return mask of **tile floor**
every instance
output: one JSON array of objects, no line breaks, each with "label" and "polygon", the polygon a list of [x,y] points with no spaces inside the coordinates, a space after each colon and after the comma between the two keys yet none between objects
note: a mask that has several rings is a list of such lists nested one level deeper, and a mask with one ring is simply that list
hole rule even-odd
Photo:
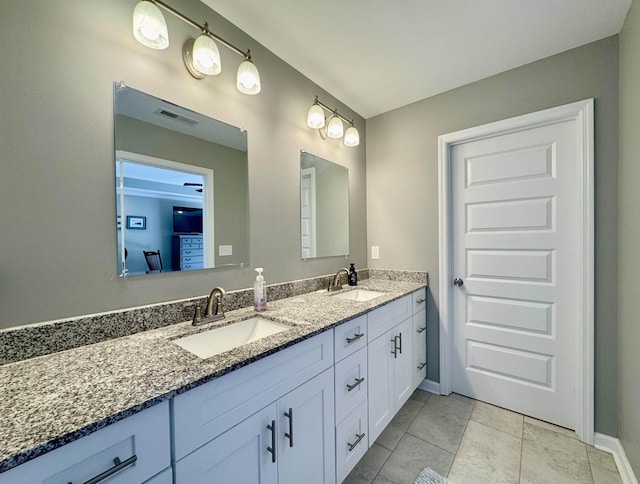
[{"label": "tile floor", "polygon": [[572,431],[455,394],[444,398],[417,389],[344,482],[350,484],[412,484],[423,468],[430,467],[447,478],[451,484],[480,483],[541,483],[560,484],[581,483],[604,484],[622,482],[611,455],[580,442]]}]

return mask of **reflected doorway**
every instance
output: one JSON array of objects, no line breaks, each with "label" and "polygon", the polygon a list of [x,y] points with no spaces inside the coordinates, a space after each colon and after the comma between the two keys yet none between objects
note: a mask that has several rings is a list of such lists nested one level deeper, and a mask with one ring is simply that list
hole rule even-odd
[{"label": "reflected doorway", "polygon": [[118,151],[116,155],[116,164],[118,255],[118,271],[120,278],[159,272],[157,266],[150,267],[144,252],[158,252],[163,272],[192,270],[215,267],[214,248],[213,170],[128,152]]}]

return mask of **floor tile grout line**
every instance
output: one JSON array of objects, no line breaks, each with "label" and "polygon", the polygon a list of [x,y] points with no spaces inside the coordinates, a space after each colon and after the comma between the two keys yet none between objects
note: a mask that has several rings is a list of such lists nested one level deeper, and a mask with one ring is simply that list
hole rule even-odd
[{"label": "floor tile grout line", "polygon": [[471,411],[470,409],[469,415],[465,423],[465,425],[459,442],[456,448],[453,459],[450,466],[446,476],[444,477],[448,477],[454,464],[461,444],[465,434],[467,430],[468,424],[471,419],[471,414],[472,414],[476,404],[476,400],[472,400]]},{"label": "floor tile grout line", "polygon": [[520,451],[519,470],[519,476],[518,483],[521,484],[522,480],[523,460],[524,438],[525,437],[524,432],[524,415],[522,415],[522,426],[521,430],[522,434]]},{"label": "floor tile grout line", "polygon": [[[377,439],[374,442],[374,444],[378,445],[384,449],[391,451],[387,457],[378,471],[371,481],[370,484],[378,477],[384,466],[393,454],[397,448],[399,443],[406,434],[413,435],[408,432],[408,429],[417,417],[419,413],[428,401],[430,397],[430,394],[425,401],[421,402],[422,404],[416,413],[413,419],[407,428],[403,433],[400,439],[396,444],[393,450],[388,449],[382,445],[376,443]],[[413,436],[417,438],[419,437]]]},{"label": "floor tile grout line", "polygon": [[386,463],[390,458],[393,454],[394,451],[391,451],[380,467],[380,468],[373,478],[370,482],[370,484],[374,482],[376,480],[383,468]]},{"label": "floor tile grout line", "polygon": [[[519,437],[508,432],[496,428],[479,421],[472,418],[468,419],[474,422],[474,423],[482,426],[489,429],[500,432],[502,434],[522,440],[522,437]],[[465,430],[466,432],[466,427]]]},{"label": "floor tile grout line", "polygon": [[593,465],[591,459],[591,457],[586,444],[583,443],[584,447],[584,449],[587,455],[587,459],[589,466],[589,471],[590,469],[592,479],[595,484],[595,477],[593,471]]}]

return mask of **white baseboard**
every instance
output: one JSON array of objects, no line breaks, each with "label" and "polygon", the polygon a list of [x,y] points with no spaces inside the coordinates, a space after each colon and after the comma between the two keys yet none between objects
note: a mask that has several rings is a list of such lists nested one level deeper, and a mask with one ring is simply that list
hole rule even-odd
[{"label": "white baseboard", "polygon": [[599,449],[612,454],[619,472],[621,479],[624,484],[638,484],[638,482],[623,447],[618,439],[601,433],[595,433],[595,439],[594,446]]},{"label": "white baseboard", "polygon": [[435,394],[439,395],[440,393],[440,384],[436,382],[426,379],[421,382],[421,384],[417,387],[422,390]]}]

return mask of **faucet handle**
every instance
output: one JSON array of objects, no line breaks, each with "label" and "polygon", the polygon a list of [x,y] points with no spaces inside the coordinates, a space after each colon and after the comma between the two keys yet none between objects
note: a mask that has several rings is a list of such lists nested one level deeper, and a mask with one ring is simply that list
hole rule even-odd
[{"label": "faucet handle", "polygon": [[195,304],[195,311],[194,316],[191,324],[195,326],[200,324],[202,315],[201,314],[201,308],[199,304]]}]

